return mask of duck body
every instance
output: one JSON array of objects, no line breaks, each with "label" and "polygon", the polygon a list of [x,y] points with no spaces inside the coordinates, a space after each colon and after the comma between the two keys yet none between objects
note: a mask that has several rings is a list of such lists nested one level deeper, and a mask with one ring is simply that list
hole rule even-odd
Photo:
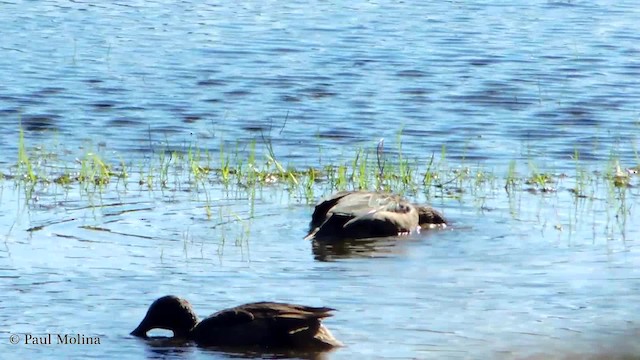
[{"label": "duck body", "polygon": [[401,196],[387,193],[359,191],[341,191],[316,205],[310,224],[310,230],[305,239],[365,238],[395,236],[418,232],[421,228],[446,226],[446,221],[440,213],[430,207],[414,205]]},{"label": "duck body", "polygon": [[193,330],[193,338],[199,346],[255,346],[264,348],[295,349],[301,348],[322,350],[342,345],[333,336],[325,326],[321,324],[321,319],[331,316],[333,309],[324,307],[312,307],[301,305],[270,302],[255,302],[220,311],[201,321]]},{"label": "duck body", "polygon": [[189,303],[185,300],[174,296],[165,296],[155,301],[150,307],[145,317],[140,324],[131,334],[140,337],[145,337],[149,330],[159,328],[173,331],[175,337],[194,341],[198,346],[211,346],[231,348],[251,348],[316,351],[326,350],[342,345],[320,321],[324,318],[331,316],[331,308],[272,302],[261,302],[249,303],[217,312],[199,322]]}]

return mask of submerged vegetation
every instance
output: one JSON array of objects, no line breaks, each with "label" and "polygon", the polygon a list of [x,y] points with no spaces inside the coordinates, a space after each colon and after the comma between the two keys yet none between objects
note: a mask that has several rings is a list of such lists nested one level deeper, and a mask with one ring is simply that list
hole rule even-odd
[{"label": "submerged vegetation", "polygon": [[89,150],[77,155],[71,163],[57,156],[59,149],[46,150],[41,146],[29,148],[25,142],[23,131],[19,131],[17,162],[2,178],[13,179],[28,188],[55,184],[67,188],[77,185],[84,192],[100,191],[109,184],[121,184],[125,189],[134,186],[154,191],[189,188],[207,194],[207,186],[217,184],[225,188],[253,193],[257,187],[279,186],[310,203],[314,202],[319,189],[324,194],[332,191],[364,189],[395,192],[413,195],[421,193],[428,199],[436,197],[459,199],[465,195],[504,190],[506,194],[519,191],[534,193],[556,193],[564,182],[571,183],[565,189],[581,199],[594,196],[595,188],[605,184],[608,189],[625,189],[634,186],[632,180],[639,167],[621,169],[618,158],[612,157],[606,169],[590,171],[581,163],[577,149],[574,154],[575,174],[557,173],[541,170],[534,160],[529,160],[525,171],[520,170],[516,160],[512,160],[503,175],[488,170],[477,164],[473,166],[451,164],[447,159],[446,147],[442,146],[440,154],[432,154],[425,159],[409,159],[402,151],[402,141],[398,136],[396,150],[393,154],[386,151],[384,140],[380,140],[376,147],[354,149],[352,158],[303,168],[285,165],[278,159],[271,142],[263,137],[260,145],[254,140],[241,150],[237,145],[235,151],[229,152],[222,141],[217,157],[193,143],[177,150],[168,145],[163,149],[157,149],[143,160],[127,160],[120,155],[117,159],[110,159],[96,150]]}]

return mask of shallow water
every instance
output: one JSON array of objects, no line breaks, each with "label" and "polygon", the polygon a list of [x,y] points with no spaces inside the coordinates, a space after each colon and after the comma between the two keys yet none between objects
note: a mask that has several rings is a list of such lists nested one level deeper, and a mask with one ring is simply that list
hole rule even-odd
[{"label": "shallow water", "polygon": [[[548,197],[523,193],[520,201],[541,206],[518,210],[516,218],[500,207],[484,213],[464,204],[440,204],[454,223],[450,230],[426,232],[408,239],[382,240],[350,246],[347,252],[316,248],[302,238],[312,209],[269,191],[255,200],[255,219],[224,224],[227,217],[248,217],[246,201],[221,198],[215,201],[219,216],[209,221],[189,193],[164,202],[151,193],[134,191],[112,198],[104,198],[94,207],[79,206],[73,193],[54,199],[44,195],[27,210],[16,210],[21,195],[5,182],[1,193],[4,206],[2,220],[17,219],[8,232],[3,250],[2,317],[9,333],[78,333],[100,337],[101,345],[68,346],[16,345],[10,349],[22,354],[141,357],[159,350],[126,335],[141,319],[151,301],[160,295],[174,293],[187,297],[202,316],[238,303],[266,299],[332,306],[340,310],[325,322],[347,346],[328,355],[332,358],[368,357],[393,358],[515,358],[548,349],[594,351],[625,339],[636,332],[636,305],[640,276],[638,272],[637,219],[630,217],[624,232],[617,222],[597,215],[606,212],[606,201],[593,201],[588,209],[577,208],[589,216],[572,225],[572,202],[558,194]],[[225,354],[208,350],[183,349],[175,356],[219,357]],[[573,227],[557,231],[555,224]],[[252,227],[245,237],[243,225]]]},{"label": "shallow water", "polygon": [[[617,158],[623,167],[637,165],[640,37],[636,24],[640,11],[634,2],[534,2],[517,5],[450,2],[418,5],[390,2],[316,2],[168,3],[153,1],[106,4],[55,1],[0,3],[0,173],[13,175],[18,152],[18,123],[22,124],[28,146],[56,153],[51,166],[80,167],[75,159],[96,148],[104,157],[137,168],[160,152],[195,144],[216,159],[221,148],[244,155],[250,142],[269,138],[281,163],[310,167],[351,159],[358,145],[373,149],[382,137],[391,156],[398,148],[398,132],[402,131],[402,152],[423,162],[445,146],[449,166],[480,166],[494,171],[501,179],[513,159],[526,174],[531,162],[545,172],[576,174],[575,153],[585,171],[604,170]],[[13,357],[224,358],[232,354],[190,347],[154,346],[128,336],[154,298],[171,293],[189,298],[201,316],[247,301],[274,300],[335,307],[339,311],[325,323],[346,346],[325,356],[329,358],[488,358],[561,357],[567,354],[639,353],[637,304],[640,299],[638,179],[632,177],[630,189],[611,189],[604,183],[595,184],[589,199],[577,199],[569,192],[575,179],[558,180],[552,193],[506,192],[499,187],[470,190],[460,198],[437,193],[429,199],[414,194],[414,201],[429,201],[454,222],[450,228],[401,239],[383,239],[333,247],[303,241],[312,209],[305,198],[278,185],[262,187],[254,194],[209,183],[197,188],[185,178],[161,191],[147,191],[133,174],[127,185],[115,182],[99,191],[86,191],[80,186],[39,186],[29,195],[11,177],[0,181],[0,228],[5,239],[0,249],[0,346]],[[100,345],[10,345],[9,335],[82,334],[100,338]],[[316,199],[327,191],[319,185]]]}]

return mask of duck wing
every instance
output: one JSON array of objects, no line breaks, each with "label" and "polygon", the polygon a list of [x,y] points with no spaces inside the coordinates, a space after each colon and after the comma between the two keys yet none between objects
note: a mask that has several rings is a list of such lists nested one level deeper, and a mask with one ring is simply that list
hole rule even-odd
[{"label": "duck wing", "polygon": [[310,231],[304,239],[307,240],[316,239],[320,239],[341,238],[345,237],[344,230],[345,224],[354,219],[354,215],[349,213],[331,213],[322,224],[310,230]]},{"label": "duck wing", "polygon": [[251,313],[256,318],[286,318],[309,319],[319,319],[332,316],[331,312],[336,310],[328,307],[314,307],[302,305],[284,303],[270,302],[257,302],[243,305],[236,308]]},{"label": "duck wing", "polygon": [[310,228],[313,229],[319,226],[327,219],[327,215],[332,208],[344,197],[352,193],[347,191],[341,191],[322,201],[316,205],[314,211],[312,215],[312,219],[310,223]]},{"label": "duck wing", "polygon": [[343,226],[345,236],[351,238],[362,238],[377,237],[396,236],[413,232],[418,228],[419,222],[419,218],[417,210],[409,205],[403,205],[386,209],[380,209],[354,218],[345,223]]},{"label": "duck wing", "polygon": [[357,191],[359,192],[350,192],[340,197],[333,207],[329,209],[328,214],[334,213],[347,214],[351,214],[354,218],[374,211],[383,210],[390,210],[395,208],[401,203],[407,203],[404,199],[396,195],[384,193]]},{"label": "duck wing", "polygon": [[313,307],[283,303],[265,302],[257,302],[243,305],[218,312],[203,320],[194,330],[193,335],[194,339],[199,345],[212,346],[250,347],[323,349],[339,346],[340,342],[336,340],[320,322],[322,318],[330,317],[333,309],[325,307]]}]

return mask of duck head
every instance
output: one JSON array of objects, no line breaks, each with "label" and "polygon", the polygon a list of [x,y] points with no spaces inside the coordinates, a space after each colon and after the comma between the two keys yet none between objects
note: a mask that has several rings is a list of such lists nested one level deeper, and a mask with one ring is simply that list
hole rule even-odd
[{"label": "duck head", "polygon": [[197,316],[189,302],[186,300],[172,295],[159,298],[152,303],[144,318],[135,330],[131,331],[131,335],[146,338],[147,332],[153,329],[159,329],[172,330],[175,338],[188,338],[189,334],[198,322]]}]

